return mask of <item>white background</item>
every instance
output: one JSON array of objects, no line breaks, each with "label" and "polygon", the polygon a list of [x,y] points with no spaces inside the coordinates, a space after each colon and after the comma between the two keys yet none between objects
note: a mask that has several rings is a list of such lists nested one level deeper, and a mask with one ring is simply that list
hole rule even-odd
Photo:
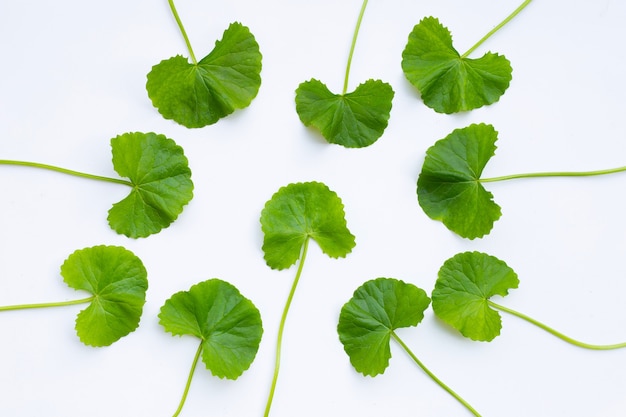
[{"label": "white background", "polygon": [[[142,259],[149,273],[150,286],[140,329],[107,348],[83,346],[74,333],[74,318],[80,307],[0,313],[0,416],[171,416],[178,404],[198,341],[170,336],[157,322],[158,309],[171,294],[214,276],[233,283],[260,308],[265,332],[255,363],[237,381],[219,380],[199,365],[182,416],[262,416],[271,378],[278,321],[296,269],[273,271],[264,264],[259,216],[263,205],[279,187],[295,181],[323,181],[343,199],[348,225],[358,244],[346,259],[331,260],[312,244],[285,331],[282,366],[271,416],[470,416],[466,410],[425,375],[396,344],[390,366],[383,375],[367,379],[353,370],[335,332],[339,310],[361,283],[383,275],[409,281],[431,293],[440,264],[460,251],[478,250],[500,257],[519,273],[521,286],[500,302],[591,344],[626,341],[626,227],[624,190],[626,174],[591,178],[520,180],[488,184],[504,214],[488,237],[472,241],[461,239],[425,215],[417,203],[415,185],[427,147],[457,128],[480,122],[491,123],[499,132],[498,151],[485,170],[485,176],[541,171],[604,169],[626,165],[626,137],[624,130],[626,4],[618,1],[535,1],[471,56],[476,57],[489,50],[505,54],[514,67],[512,85],[498,103],[466,114],[441,116],[424,105],[401,71],[401,55],[412,27],[424,16],[435,16],[451,30],[457,49],[462,53],[519,5],[518,0],[371,1],[365,15],[352,66],[349,90],[370,78],[388,81],[396,91],[389,126],[380,140],[366,149],[349,149],[327,144],[315,130],[304,128],[295,112],[294,89],[313,76],[340,93],[351,39],[361,0],[199,2],[178,0],[178,9],[198,58],[207,54],[231,22],[240,21],[251,29],[263,53],[262,87],[252,105],[206,128],[190,130],[162,118],[152,106],[145,90],[146,73],[161,60],[188,52],[166,1],[20,1],[0,3],[0,158],[35,161],[114,178],[109,139],[129,131],[162,132],[183,147],[193,173],[195,197],[173,225],[148,239],[132,240],[114,233],[105,221],[109,207],[128,193],[126,187],[20,167],[0,167],[0,305],[82,298],[62,282],[58,268],[73,250],[100,244],[124,245]],[[502,335],[490,343],[471,342],[450,330],[428,311],[421,325],[397,332],[427,366],[486,417],[625,416],[626,351],[595,352],[573,347],[514,317],[504,315]]]}]

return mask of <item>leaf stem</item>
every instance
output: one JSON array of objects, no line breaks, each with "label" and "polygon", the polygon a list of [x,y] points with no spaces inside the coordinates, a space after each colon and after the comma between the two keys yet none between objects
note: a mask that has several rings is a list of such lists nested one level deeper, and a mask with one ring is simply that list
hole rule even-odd
[{"label": "leaf stem", "polygon": [[624,172],[626,171],[626,166],[616,168],[601,170],[574,172],[569,172],[565,171],[561,172],[550,172],[528,173],[508,175],[496,177],[480,179],[479,182],[494,182],[522,178],[545,177],[570,177],[593,176],[603,175]]},{"label": "leaf stem", "polygon": [[49,170],[58,172],[74,176],[79,177],[97,180],[114,183],[121,184],[133,187],[133,185],[130,181],[117,178],[112,178],[108,177],[89,174],[71,170],[51,165],[44,164],[33,162],[9,160],[0,160],[0,165],[5,165],[24,166],[37,168]]},{"label": "leaf stem", "polygon": [[438,378],[418,359],[404,342],[398,337],[396,333],[392,331],[391,334],[392,338],[402,346],[402,347],[409,355],[420,368],[429,376],[441,387],[451,395],[458,401],[468,409],[474,416],[481,417],[480,415],[472,406]]},{"label": "leaf stem", "polygon": [[75,305],[87,303],[92,301],[96,297],[92,295],[92,296],[85,298],[76,300],[64,301],[60,302],[40,303],[26,304],[6,306],[0,306],[0,311],[7,311],[28,309],[41,308],[57,307]]},{"label": "leaf stem", "polygon": [[185,42],[190,55],[190,57],[194,65],[197,65],[197,60],[193,51],[188,37],[185,29],[180,18],[175,6],[173,0],[168,0],[169,5],[173,15],[181,32]]},{"label": "leaf stem", "polygon": [[524,2],[499,24],[495,27],[482,38],[473,46],[466,52],[460,57],[465,58],[468,56],[490,37],[509,22],[527,6],[532,0],[525,0]]},{"label": "leaf stem", "polygon": [[606,345],[600,345],[590,344],[578,341],[567,336],[540,322],[530,317],[509,308],[497,304],[490,300],[487,300],[488,304],[492,307],[515,316],[537,326],[564,341],[571,344],[582,348],[596,350],[609,350],[622,348],[626,347],[626,342],[622,343]]},{"label": "leaf stem", "polygon": [[348,58],[347,63],[344,81],[343,91],[343,95],[347,94],[350,69],[358,35],[363,18],[368,2],[368,0],[364,0],[358,17],[355,29],[353,35],[351,46]]},{"label": "leaf stem", "polygon": [[275,391],[279,372],[280,364],[282,340],[284,331],[285,324],[289,309],[293,299],[303,268],[305,261],[308,248],[309,238],[307,238],[304,242],[297,271],[288,297],[283,311],[279,327],[277,339],[274,372],[270,390],[264,414],[264,417],[268,417],[270,412],[271,406]]},{"label": "leaf stem", "polygon": [[185,388],[181,399],[179,405],[177,409],[173,415],[173,417],[177,417],[181,412],[187,397],[190,387],[193,376],[202,351],[202,341],[201,341],[196,352],[187,380]]}]

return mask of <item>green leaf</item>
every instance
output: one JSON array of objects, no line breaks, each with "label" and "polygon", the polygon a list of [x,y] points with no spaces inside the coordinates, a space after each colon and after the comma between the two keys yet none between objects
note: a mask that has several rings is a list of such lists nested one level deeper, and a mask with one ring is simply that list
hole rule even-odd
[{"label": "green leaf", "polygon": [[354,292],[353,297],[341,309],[337,330],[345,351],[348,355],[352,364],[357,371],[365,375],[374,376],[383,373],[388,366],[391,355],[389,343],[392,333],[395,329],[414,326],[421,322],[430,300],[424,291],[414,285],[392,278],[378,278],[366,282]]},{"label": "green leaf", "polygon": [[220,41],[217,41],[213,50],[196,64],[191,64],[182,56],[173,57],[153,66],[147,77],[146,89],[153,104],[163,116],[189,128],[198,128],[212,124],[236,110],[247,107],[256,96],[260,87],[261,81],[262,56],[258,44],[248,28],[238,23],[231,23]]},{"label": "green leaf", "polygon": [[358,86],[354,92],[343,94],[334,94],[321,82],[315,79],[300,84],[296,92],[296,110],[304,126],[313,126],[319,130],[328,142],[341,145],[350,148],[359,148],[371,145],[381,137],[388,124],[394,93],[390,85],[379,80],[369,80]]},{"label": "green leaf", "polygon": [[193,184],[187,158],[183,154],[183,149],[172,140],[154,133],[136,133],[123,134],[111,140],[114,168],[120,176],[129,178],[133,185],[131,193],[123,200],[115,204],[109,211],[108,220],[111,227],[117,232],[132,238],[145,237],[158,232],[172,223],[182,211],[184,206],[193,198]]},{"label": "green leaf", "polygon": [[427,150],[425,160],[417,182],[417,195],[420,206],[431,219],[442,221],[447,228],[465,238],[473,239],[488,234],[501,215],[500,207],[493,201],[493,195],[485,189],[479,180],[485,165],[494,154],[496,147],[497,133],[491,125],[473,124],[467,127],[455,130],[445,138],[438,141]]},{"label": "green leaf", "polygon": [[500,334],[501,326],[500,314],[489,306],[487,300],[494,295],[504,296],[508,294],[508,290],[518,288],[519,280],[516,273],[504,262],[493,256],[478,252],[465,252],[456,255],[445,262],[439,271],[437,280],[432,294],[433,310],[438,317],[459,331],[466,337],[480,341],[490,341]]},{"label": "green leaf", "polygon": [[306,239],[311,238],[317,242],[323,252],[332,258],[345,257],[355,245],[355,238],[347,228],[343,204],[340,198],[323,183],[315,182],[289,184],[279,189],[266,204],[262,211],[260,220],[264,237],[263,245],[264,257],[268,266],[274,269],[287,269],[299,259],[301,251]]},{"label": "green leaf", "polygon": [[409,36],[408,42],[402,54],[402,68],[407,79],[418,89],[425,104],[440,113],[448,114],[475,109],[496,102],[507,89],[512,78],[512,69],[510,63],[504,56],[489,52],[477,59],[473,59],[461,56],[453,46],[450,32],[436,18],[426,17],[415,26]]},{"label": "green leaf", "polygon": [[61,266],[61,274],[69,287],[90,292],[95,296],[90,305],[79,313],[76,322],[76,331],[83,344],[100,347],[109,345],[132,332],[138,327],[144,304],[148,283],[146,270],[140,259],[127,249],[116,246],[97,246],[74,251]]},{"label": "green leaf", "polygon": [[158,317],[165,330],[175,336],[191,335],[202,339],[202,360],[213,375],[221,378],[236,379],[251,365],[257,353],[263,332],[260,314],[257,308],[232,285],[219,279],[214,278],[194,285],[188,290],[175,293],[161,308]]}]

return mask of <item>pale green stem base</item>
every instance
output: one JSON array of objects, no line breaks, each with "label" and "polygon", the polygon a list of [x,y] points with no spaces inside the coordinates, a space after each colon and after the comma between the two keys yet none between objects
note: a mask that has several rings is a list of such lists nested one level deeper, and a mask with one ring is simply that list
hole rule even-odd
[{"label": "pale green stem base", "polygon": [[494,182],[515,179],[526,178],[549,177],[577,177],[594,176],[611,174],[615,173],[626,172],[626,167],[618,167],[609,169],[601,170],[574,172],[562,171],[564,172],[548,172],[530,173],[516,174],[496,177],[480,179],[480,183]]},{"label": "pale green stem base", "polygon": [[282,342],[285,324],[290,306],[292,302],[303,268],[305,261],[308,248],[309,239],[307,238],[304,243],[302,250],[298,267],[294,280],[283,311],[279,327],[277,339],[275,361],[274,372],[265,410],[264,417],[268,417],[271,409],[272,402],[275,392],[280,367],[280,363]]},{"label": "pale green stem base", "polygon": [[185,42],[190,55],[190,57],[194,65],[197,65],[197,60],[193,51],[188,37],[185,29],[180,18],[175,6],[173,0],[168,0],[169,5],[173,15],[181,32]]},{"label": "pale green stem base", "polygon": [[358,35],[363,18],[368,2],[368,0],[364,0],[359,14],[353,35],[351,46],[347,62],[346,70],[344,80],[343,93],[341,94],[345,95],[348,89],[349,75],[354,52]]},{"label": "pale green stem base", "polygon": [[135,186],[130,181],[117,178],[113,178],[89,174],[71,170],[55,166],[33,162],[9,160],[0,160],[0,165],[6,165],[23,166],[36,168],[49,170],[78,177],[102,181],[126,185],[131,187]]},{"label": "pale green stem base", "polygon": [[622,343],[606,345],[598,345],[590,344],[578,341],[567,336],[544,324],[532,318],[521,313],[495,303],[490,300],[487,300],[488,304],[492,307],[496,309],[513,315],[537,326],[564,341],[571,344],[582,348],[596,350],[609,350],[622,348],[626,347],[626,342]]},{"label": "pale green stem base", "polygon": [[392,331],[391,335],[394,340],[402,346],[402,347],[409,355],[418,366],[429,376],[442,388],[446,391],[470,411],[473,415],[477,417],[482,417],[472,406],[438,378],[418,359],[404,342],[398,337],[396,333]]},{"label": "pale green stem base", "polygon": [[489,32],[482,38],[473,46],[466,52],[460,58],[465,58],[475,50],[490,37],[504,26],[509,22],[523,10],[532,0],[525,0],[522,4],[500,23]]},{"label": "pale green stem base", "polygon": [[43,308],[58,307],[75,305],[88,303],[95,299],[95,296],[92,296],[82,299],[66,301],[61,302],[41,303],[26,304],[6,306],[0,306],[0,311],[6,311],[19,310],[30,309]]},{"label": "pale green stem base", "polygon": [[181,412],[185,403],[190,387],[193,376],[202,351],[202,340],[196,352],[187,380],[185,388],[178,407],[172,417],[177,417]]}]

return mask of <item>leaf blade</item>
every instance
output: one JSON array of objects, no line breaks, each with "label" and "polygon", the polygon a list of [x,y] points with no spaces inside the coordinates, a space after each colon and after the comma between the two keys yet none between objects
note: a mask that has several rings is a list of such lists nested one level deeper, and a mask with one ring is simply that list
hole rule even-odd
[{"label": "leaf blade", "polygon": [[258,44],[249,29],[240,23],[234,22],[225,30],[221,39],[216,41],[214,49],[195,65],[190,63],[182,56],[173,57],[153,66],[147,77],[146,88],[153,104],[162,116],[189,128],[199,128],[213,124],[236,110],[248,107],[258,93],[261,83],[262,56]]},{"label": "leaf blade", "polygon": [[501,326],[500,314],[488,305],[487,300],[494,295],[504,296],[508,294],[509,289],[517,288],[519,283],[517,275],[506,263],[493,256],[478,252],[464,252],[456,255],[445,262],[440,269],[432,296],[434,313],[441,319],[472,340],[485,341],[491,341],[500,334]]},{"label": "leaf blade", "polygon": [[297,261],[306,239],[311,238],[317,242],[323,252],[332,258],[345,257],[355,245],[355,239],[347,227],[343,203],[336,193],[328,188],[325,184],[316,182],[290,184],[279,189],[266,204],[262,211],[260,220],[264,238],[262,247],[266,263],[273,269],[287,269]]},{"label": "leaf blade", "polygon": [[366,282],[355,291],[352,298],[342,307],[337,328],[340,340],[354,367],[357,371],[367,376],[375,376],[383,373],[388,366],[391,355],[389,343],[391,336],[391,332],[398,328],[416,326],[424,318],[424,312],[430,303],[430,300],[424,291],[415,286],[393,278],[378,278]]},{"label": "leaf blade", "polygon": [[67,285],[74,289],[87,291],[96,296],[90,305],[79,313],[76,320],[76,331],[79,338],[84,344],[98,347],[107,346],[134,331],[138,326],[145,302],[145,297],[148,286],[147,273],[141,260],[123,247],[102,245],[78,250],[71,254],[61,266],[61,274]]}]

